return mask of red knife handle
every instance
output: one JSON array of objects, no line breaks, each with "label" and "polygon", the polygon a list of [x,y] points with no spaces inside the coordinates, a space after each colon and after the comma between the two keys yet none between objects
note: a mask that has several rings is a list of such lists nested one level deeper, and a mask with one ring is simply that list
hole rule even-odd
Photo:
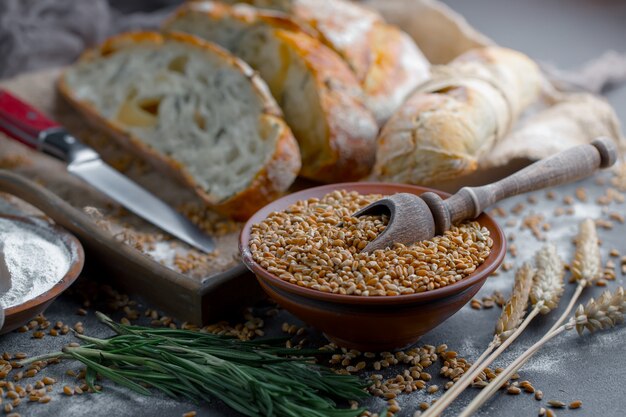
[{"label": "red knife handle", "polygon": [[42,133],[52,128],[60,128],[59,124],[51,120],[38,110],[8,92],[8,91],[0,89],[0,131],[28,146],[35,148],[40,147],[40,138]]},{"label": "red knife handle", "polygon": [[0,89],[0,130],[12,138],[30,147],[56,157],[69,163],[99,159],[97,153],[92,149],[84,145],[66,131],[57,123],[49,119],[45,115],[28,104],[22,101],[5,90]]}]

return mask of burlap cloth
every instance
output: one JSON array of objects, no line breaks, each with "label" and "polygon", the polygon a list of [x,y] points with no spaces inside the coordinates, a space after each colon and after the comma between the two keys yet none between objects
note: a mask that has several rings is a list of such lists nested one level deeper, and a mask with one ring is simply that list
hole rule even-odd
[{"label": "burlap cloth", "polygon": [[[157,28],[164,17],[171,11],[171,7],[181,1],[129,0],[113,1],[112,4],[105,0],[1,0],[0,5],[0,78],[5,78],[29,71],[62,66],[74,61],[83,50],[100,42],[110,35],[130,30]],[[153,10],[148,12],[123,13],[131,10]]]}]

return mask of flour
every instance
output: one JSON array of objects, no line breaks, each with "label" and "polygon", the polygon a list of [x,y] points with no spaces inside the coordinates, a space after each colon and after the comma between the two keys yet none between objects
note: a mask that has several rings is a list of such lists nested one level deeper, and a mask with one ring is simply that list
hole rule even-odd
[{"label": "flour", "polygon": [[0,295],[0,306],[7,308],[23,303],[49,290],[62,278],[69,269],[71,261],[71,254],[63,242],[48,230],[21,222],[0,218],[0,275],[5,275],[2,279],[5,287],[8,283],[6,279],[7,271],[10,279],[10,288],[7,292]]}]

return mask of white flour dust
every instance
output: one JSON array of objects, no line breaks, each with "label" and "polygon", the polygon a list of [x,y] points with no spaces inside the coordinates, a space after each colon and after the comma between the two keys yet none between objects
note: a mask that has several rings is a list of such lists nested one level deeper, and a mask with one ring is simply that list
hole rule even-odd
[{"label": "white flour dust", "polygon": [[20,304],[45,292],[54,286],[65,274],[69,269],[72,255],[61,240],[50,231],[44,228],[32,226],[21,222],[0,218],[0,289],[4,289],[0,296],[0,306],[7,308]]}]

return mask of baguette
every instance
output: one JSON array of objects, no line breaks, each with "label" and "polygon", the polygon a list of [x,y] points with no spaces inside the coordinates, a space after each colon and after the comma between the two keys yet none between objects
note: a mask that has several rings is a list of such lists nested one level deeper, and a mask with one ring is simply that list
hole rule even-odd
[{"label": "baguette", "polygon": [[[386,23],[383,18],[377,11],[351,1],[342,0],[244,0],[255,7],[279,10],[286,13],[296,21],[312,29],[321,41],[338,53],[349,65],[363,88],[366,98],[366,104],[373,113],[380,126],[395,112],[414,89],[429,77],[429,63],[411,37],[395,26]],[[229,3],[238,3],[240,0],[225,0]]]},{"label": "baguette", "polygon": [[493,148],[495,144],[507,134],[521,113],[539,97],[542,78],[537,65],[527,56],[509,49],[497,47],[486,47],[463,54],[448,65],[435,71],[433,79],[420,86],[383,128],[378,140],[374,177],[381,180],[427,185],[435,184],[469,174],[478,168],[478,159]]},{"label": "baguette", "polygon": [[300,159],[297,143],[263,81],[246,64],[215,45],[185,34],[160,35],[149,31],[119,35],[108,40],[99,47],[85,53],[76,64],[65,71],[58,81],[59,91],[74,107],[96,125],[106,130],[120,144],[191,189],[208,205],[238,220],[243,220],[285,191],[295,179],[300,166]]},{"label": "baguette", "polygon": [[339,56],[282,14],[261,11],[245,5],[231,6],[214,2],[193,2],[182,6],[164,25],[165,30],[186,32],[217,43],[241,58],[257,70],[265,81],[284,112],[285,118],[299,143],[302,156],[302,168],[300,175],[310,179],[325,182],[356,180],[369,174],[374,161],[375,143],[378,127],[371,113],[364,104],[362,91],[356,79],[348,67]]}]

